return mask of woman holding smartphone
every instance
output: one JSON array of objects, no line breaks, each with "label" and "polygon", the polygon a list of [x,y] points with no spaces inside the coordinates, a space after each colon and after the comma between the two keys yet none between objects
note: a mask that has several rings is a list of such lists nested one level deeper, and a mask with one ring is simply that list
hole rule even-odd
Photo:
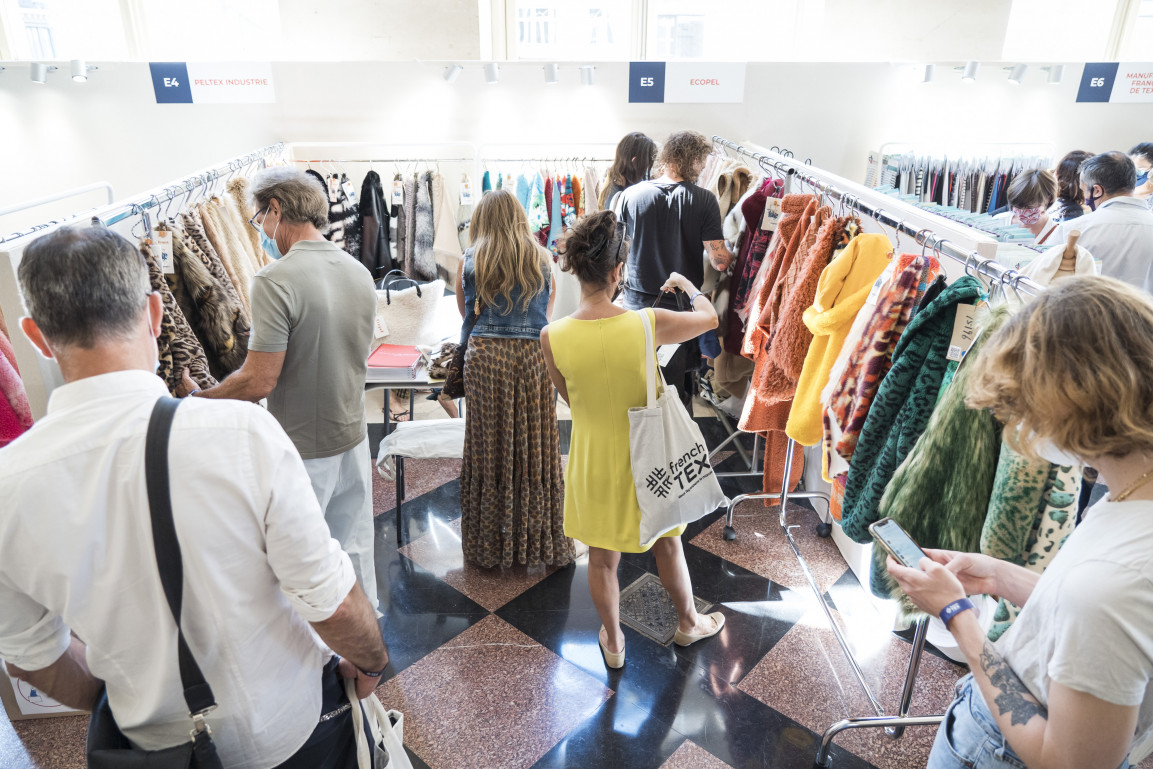
[{"label": "woman holding smartphone", "polygon": [[[888,560],[888,570],[919,609],[942,618],[956,639],[972,670],[957,686],[957,696],[938,731],[928,769],[960,767],[1098,768],[1127,767],[1141,757],[1153,737],[1153,378],[1153,297],[1110,277],[1076,277],[1062,281],[1031,302],[992,337],[971,364],[978,367],[967,397],[969,407],[990,409],[1005,425],[1005,432],[1025,453],[1059,464],[1088,464],[1098,469],[1111,494],[1089,510],[1043,575],[984,555],[929,550],[917,570]],[[966,594],[997,594],[1024,608],[1011,628],[994,644],[987,641]]]}]

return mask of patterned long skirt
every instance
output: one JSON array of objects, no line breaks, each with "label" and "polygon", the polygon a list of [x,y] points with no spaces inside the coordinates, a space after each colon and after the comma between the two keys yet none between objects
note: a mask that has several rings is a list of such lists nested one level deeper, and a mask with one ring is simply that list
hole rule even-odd
[{"label": "patterned long skirt", "polygon": [[514,562],[531,566],[542,564],[563,565],[574,559],[572,543],[563,533],[563,485],[554,395],[538,340],[471,337],[468,344],[465,369],[466,428],[460,484],[461,492],[463,551],[466,562],[488,568],[512,566]]}]

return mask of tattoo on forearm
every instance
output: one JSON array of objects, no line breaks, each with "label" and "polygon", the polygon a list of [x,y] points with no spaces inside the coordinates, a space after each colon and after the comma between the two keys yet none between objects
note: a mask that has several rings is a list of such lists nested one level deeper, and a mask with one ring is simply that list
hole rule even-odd
[{"label": "tattoo on forearm", "polygon": [[994,702],[1001,714],[1010,714],[1012,726],[1023,725],[1029,722],[1035,715],[1047,720],[1047,711],[1029,692],[1023,683],[987,640],[983,647],[980,659],[980,665],[987,675],[992,685],[997,691]]}]

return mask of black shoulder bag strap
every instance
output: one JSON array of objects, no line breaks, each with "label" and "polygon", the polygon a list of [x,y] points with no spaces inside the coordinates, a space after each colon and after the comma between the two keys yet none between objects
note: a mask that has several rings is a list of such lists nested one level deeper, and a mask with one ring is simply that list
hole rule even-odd
[{"label": "black shoulder bag strap", "polygon": [[172,512],[168,465],[168,447],[171,428],[176,410],[182,401],[163,396],[155,404],[147,430],[145,453],[146,482],[154,546],[159,573],[166,598],[178,630],[178,661],[184,697],[195,728],[191,731],[197,768],[214,769],[222,766],[204,717],[217,707],[212,691],[190,650],[181,626],[183,578],[183,565]]}]

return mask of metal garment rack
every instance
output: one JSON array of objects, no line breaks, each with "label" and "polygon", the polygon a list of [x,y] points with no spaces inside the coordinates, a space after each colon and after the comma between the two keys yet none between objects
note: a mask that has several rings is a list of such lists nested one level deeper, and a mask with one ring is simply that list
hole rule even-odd
[{"label": "metal garment rack", "polygon": [[112,184],[106,181],[101,181],[75,188],[0,209],[0,217],[54,202],[100,190],[104,190],[107,197],[106,204],[112,204],[115,199],[115,193]]},{"label": "metal garment rack", "polygon": [[[875,712],[874,716],[846,718],[830,726],[823,734],[815,762],[816,767],[829,767],[832,742],[843,730],[865,728],[882,728],[893,738],[902,737],[905,727],[937,725],[943,720],[944,715],[908,716],[917,674],[926,643],[929,617],[923,616],[916,622],[913,642],[897,715],[886,715],[883,707],[868,683],[840,627],[833,617],[816,580],[793,536],[787,517],[787,503],[790,498],[820,498],[829,506],[829,496],[822,492],[789,492],[789,485],[797,444],[790,438],[787,445],[781,492],[776,494],[762,493],[740,495],[733,499],[728,508],[723,536],[730,541],[737,536],[732,524],[736,506],[747,500],[779,500],[779,524],[854,674]],[[800,162],[782,153],[771,150],[759,152],[714,135],[713,144],[753,159],[765,171],[778,173],[799,181],[821,196],[839,202],[847,209],[872,218],[882,225],[912,236],[916,243],[964,264],[966,275],[971,269],[979,276],[985,274],[991,281],[1034,296],[1045,289],[1019,273],[957,246],[926,228],[917,229],[887,212],[886,208],[900,210],[907,205],[878,194],[883,205],[877,206],[862,199],[862,194],[844,191],[847,181],[823,172],[825,179],[815,176],[809,161]],[[818,528],[818,535],[829,536],[823,529],[825,524]]]}]

